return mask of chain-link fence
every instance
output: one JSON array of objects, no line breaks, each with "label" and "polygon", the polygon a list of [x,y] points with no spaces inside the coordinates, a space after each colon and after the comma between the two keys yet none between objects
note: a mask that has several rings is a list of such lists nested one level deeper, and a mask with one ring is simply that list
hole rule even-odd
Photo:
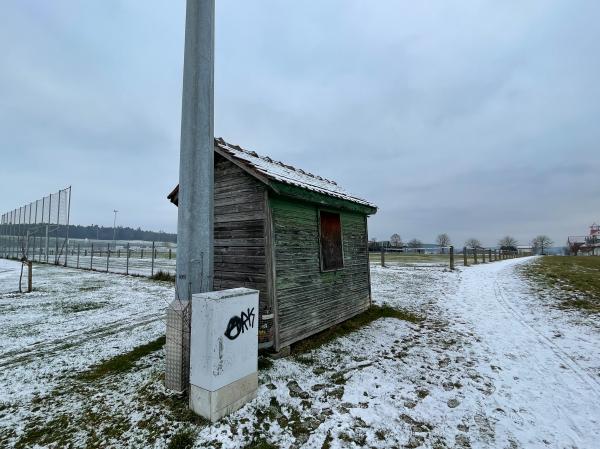
[{"label": "chain-link fence", "polygon": [[38,259],[47,263],[62,264],[66,263],[66,255],[68,251],[68,235],[71,199],[71,186],[1,215],[0,220],[0,255],[6,258],[23,259],[33,260],[36,250]]},{"label": "chain-link fence", "polygon": [[70,239],[69,248],[65,257],[66,265],[70,267],[98,271],[145,276],[153,276],[159,273],[174,276],[176,264],[176,244],[165,242],[127,241],[104,241],[80,239]]}]

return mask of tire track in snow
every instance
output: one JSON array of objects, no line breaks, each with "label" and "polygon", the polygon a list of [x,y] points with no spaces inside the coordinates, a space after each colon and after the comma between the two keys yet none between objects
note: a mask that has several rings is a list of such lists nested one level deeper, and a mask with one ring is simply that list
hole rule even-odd
[{"label": "tire track in snow", "polygon": [[586,383],[598,398],[600,401],[600,382],[592,376],[573,358],[555,343],[530,324],[523,315],[514,308],[509,302],[503,292],[504,288],[500,285],[496,276],[494,280],[494,297],[504,310],[512,315],[524,327],[531,331],[539,342],[548,349],[567,366],[585,383]]},{"label": "tire track in snow", "polygon": [[124,322],[120,320],[94,330],[90,330],[71,335],[45,343],[40,343],[33,345],[26,349],[17,351],[10,351],[0,356],[0,368],[4,368],[13,366],[36,357],[45,357],[53,355],[58,351],[64,350],[66,346],[70,347],[80,345],[88,342],[92,339],[97,339],[131,330],[164,319],[163,313],[146,315],[135,321],[130,321]]}]

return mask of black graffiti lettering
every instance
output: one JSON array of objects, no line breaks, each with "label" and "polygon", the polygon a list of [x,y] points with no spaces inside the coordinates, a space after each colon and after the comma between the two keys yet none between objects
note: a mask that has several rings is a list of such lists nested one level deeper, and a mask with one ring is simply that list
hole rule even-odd
[{"label": "black graffiti lettering", "polygon": [[237,316],[233,316],[229,321],[225,332],[225,336],[230,340],[234,340],[238,337],[242,330],[242,323],[241,318]]},{"label": "black graffiti lettering", "polygon": [[224,334],[227,338],[231,340],[235,340],[239,335],[243,333],[250,328],[254,328],[255,318],[254,308],[248,308],[246,312],[242,311],[239,316],[235,316],[231,317],[228,323]]}]

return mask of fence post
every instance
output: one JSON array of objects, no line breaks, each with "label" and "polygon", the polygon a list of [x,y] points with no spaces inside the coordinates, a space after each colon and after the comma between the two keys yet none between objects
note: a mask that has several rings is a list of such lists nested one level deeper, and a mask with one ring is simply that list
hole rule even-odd
[{"label": "fence post", "polygon": [[27,277],[28,283],[28,290],[27,290],[29,293],[32,292],[32,261],[27,261],[28,273],[28,279]]},{"label": "fence post", "polygon": [[155,275],[154,274],[154,269],[155,251],[155,243],[156,242],[152,241],[152,253],[151,270],[151,276]]},{"label": "fence post", "polygon": [[172,258],[172,250],[173,249],[169,248],[169,260],[173,259]]},{"label": "fence post", "polygon": [[452,270],[453,271],[455,267],[454,266],[454,246],[450,246],[449,248],[450,266],[450,270]]},{"label": "fence post", "polygon": [[478,264],[477,253],[477,248],[473,248],[473,254],[474,264]]},{"label": "fence post", "polygon": [[127,253],[126,262],[126,273],[128,276],[129,272],[129,265],[130,249],[130,245],[128,241],[126,249]]},{"label": "fence post", "polygon": [[117,252],[117,257],[120,258],[120,249],[118,249]]},{"label": "fence post", "polygon": [[45,238],[46,242],[45,243],[45,263],[48,263],[49,259],[49,226],[47,223],[45,231]]},{"label": "fence post", "polygon": [[381,266],[384,267],[385,267],[385,250],[382,244],[381,251],[381,255],[380,253],[381,261]]},{"label": "fence post", "polygon": [[467,248],[465,247],[463,247],[463,264],[465,267],[468,266],[468,257]]},{"label": "fence post", "polygon": [[77,257],[77,269],[79,269],[80,265],[80,244],[78,244]]},{"label": "fence post", "polygon": [[90,257],[90,270],[93,270],[93,256],[94,246],[92,242],[91,246]]},{"label": "fence post", "polygon": [[106,268],[106,272],[110,271],[109,270],[109,266],[110,250],[110,244],[108,244],[107,247],[107,255]]},{"label": "fence post", "polygon": [[141,249],[141,254],[140,258],[143,259],[144,253],[143,246]]},{"label": "fence post", "polygon": [[486,263],[486,250],[484,249],[482,249],[482,263]]}]

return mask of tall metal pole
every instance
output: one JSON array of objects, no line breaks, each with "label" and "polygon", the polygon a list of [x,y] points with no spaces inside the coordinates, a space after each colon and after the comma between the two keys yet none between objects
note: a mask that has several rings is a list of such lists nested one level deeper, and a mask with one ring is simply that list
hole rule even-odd
[{"label": "tall metal pole", "polygon": [[189,370],[190,350],[189,343],[191,324],[191,298],[193,294],[211,291],[213,284],[213,230],[214,174],[214,32],[215,0],[187,0],[185,33],[179,178],[175,300],[167,311],[165,384],[167,388],[183,391],[189,387]]},{"label": "tall metal pole", "polygon": [[114,214],[113,231],[113,246],[115,249],[116,251],[116,221],[118,210],[113,210]]},{"label": "tall metal pole", "polygon": [[70,213],[71,191],[71,186],[69,186],[68,189],[68,199],[67,212],[66,233],[66,237],[65,258],[65,262],[64,266],[67,267],[68,250],[69,246],[69,237],[70,217]]},{"label": "tall metal pole", "polygon": [[176,255],[177,269],[176,283],[178,299],[183,300],[190,299],[193,293],[212,291],[213,281],[213,245],[214,161],[214,30],[215,0],[187,0],[182,105],[182,112],[178,208],[178,250]]},{"label": "tall metal pole", "polygon": [[59,189],[58,196],[57,218],[57,225],[55,233],[55,248],[56,246],[55,253],[55,265],[59,265],[59,258],[58,249],[59,251],[58,242],[59,234],[60,222],[60,218],[61,196],[61,192]]}]

